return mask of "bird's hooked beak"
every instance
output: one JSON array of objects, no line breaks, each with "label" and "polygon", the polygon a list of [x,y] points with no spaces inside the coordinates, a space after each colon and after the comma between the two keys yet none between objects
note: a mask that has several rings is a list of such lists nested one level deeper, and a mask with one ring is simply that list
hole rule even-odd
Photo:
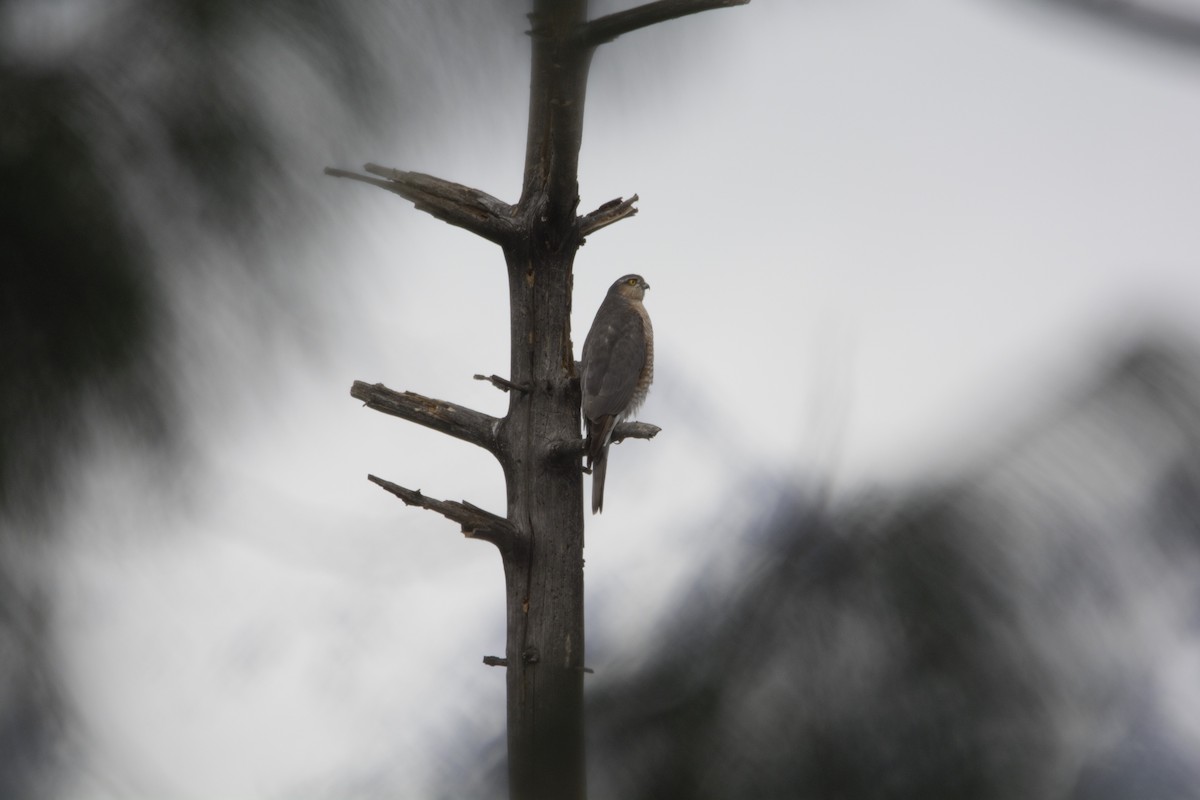
[{"label": "bird's hooked beak", "polygon": [[648,290],[651,288],[649,284],[643,280],[642,283],[642,287],[644,290]]}]

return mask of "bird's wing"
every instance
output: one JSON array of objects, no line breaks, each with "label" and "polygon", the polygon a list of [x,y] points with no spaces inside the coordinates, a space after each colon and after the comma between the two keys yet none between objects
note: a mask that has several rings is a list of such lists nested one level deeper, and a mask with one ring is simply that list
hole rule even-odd
[{"label": "bird's wing", "polygon": [[646,350],[646,333],[641,315],[625,299],[612,297],[603,302],[585,340],[581,362],[581,383],[583,410],[586,417],[593,420],[605,415],[620,416],[629,406],[645,362]]}]

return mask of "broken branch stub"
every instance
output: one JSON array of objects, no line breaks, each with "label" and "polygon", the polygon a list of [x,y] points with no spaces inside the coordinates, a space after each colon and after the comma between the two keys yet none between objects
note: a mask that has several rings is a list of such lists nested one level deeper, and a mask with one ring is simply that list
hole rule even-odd
[{"label": "broken branch stub", "polygon": [[428,497],[419,490],[409,489],[373,475],[368,475],[368,480],[383,488],[402,500],[405,504],[430,510],[460,525],[463,533],[468,537],[491,542],[503,550],[511,546],[515,533],[513,525],[506,519],[466,502],[446,501]]},{"label": "broken branch stub", "polygon": [[451,402],[431,398],[409,391],[397,392],[379,383],[371,384],[355,380],[350,391],[351,396],[364,402],[369,408],[410,421],[484,448],[499,458],[499,432],[500,419]]}]

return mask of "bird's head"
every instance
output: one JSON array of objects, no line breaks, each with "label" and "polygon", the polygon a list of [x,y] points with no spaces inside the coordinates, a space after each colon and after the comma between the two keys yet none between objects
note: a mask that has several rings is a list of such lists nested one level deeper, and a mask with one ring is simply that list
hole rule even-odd
[{"label": "bird's head", "polygon": [[618,279],[610,288],[609,293],[619,294],[631,300],[641,301],[644,297],[645,293],[650,287],[648,283],[639,275],[633,274],[628,274]]}]

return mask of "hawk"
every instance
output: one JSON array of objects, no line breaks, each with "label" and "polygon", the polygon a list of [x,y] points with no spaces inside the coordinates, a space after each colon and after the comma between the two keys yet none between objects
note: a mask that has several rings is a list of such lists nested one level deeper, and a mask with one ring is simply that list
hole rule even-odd
[{"label": "hawk", "polygon": [[640,275],[630,274],[622,277],[611,285],[598,311],[584,342],[580,367],[582,409],[588,437],[587,463],[592,472],[592,513],[602,512],[608,450],[615,425],[633,414],[644,401],[653,378],[653,333],[651,323],[642,301],[649,286]]}]

